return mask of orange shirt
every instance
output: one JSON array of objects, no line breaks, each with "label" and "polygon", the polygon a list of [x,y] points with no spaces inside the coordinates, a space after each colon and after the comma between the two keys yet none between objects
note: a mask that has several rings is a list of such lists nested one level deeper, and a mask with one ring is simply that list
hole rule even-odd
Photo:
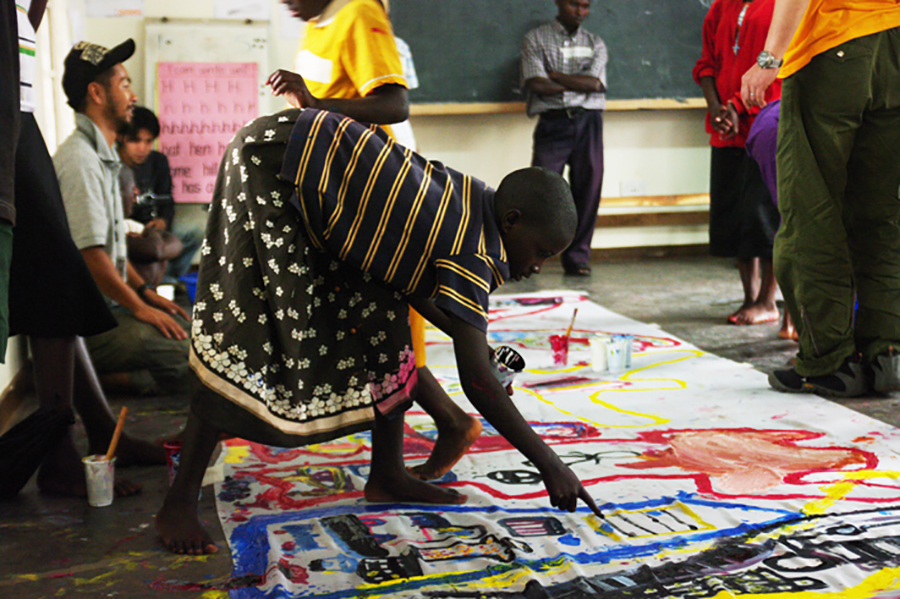
[{"label": "orange shirt", "polygon": [[807,64],[815,56],[848,41],[900,26],[900,3],[896,0],[811,0],[807,10],[784,56],[784,62],[778,76],[785,78],[793,74]]}]

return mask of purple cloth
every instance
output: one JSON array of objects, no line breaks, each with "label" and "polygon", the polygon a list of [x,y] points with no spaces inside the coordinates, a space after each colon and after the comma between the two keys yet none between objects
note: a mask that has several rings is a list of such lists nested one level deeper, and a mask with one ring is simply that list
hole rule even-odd
[{"label": "purple cloth", "polygon": [[758,164],[764,181],[769,190],[774,203],[778,205],[776,158],[779,116],[780,112],[780,99],[769,103],[759,112],[750,130],[746,143],[746,149],[748,153]]}]

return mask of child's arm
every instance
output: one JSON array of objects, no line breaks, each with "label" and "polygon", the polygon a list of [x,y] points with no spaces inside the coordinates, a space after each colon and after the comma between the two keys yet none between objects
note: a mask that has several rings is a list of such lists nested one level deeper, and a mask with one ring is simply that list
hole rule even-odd
[{"label": "child's arm", "polygon": [[465,394],[475,407],[496,430],[538,468],[548,492],[551,504],[559,509],[571,512],[575,511],[578,499],[582,499],[595,514],[602,518],[602,514],[592,498],[572,471],[534,431],[513,404],[507,393],[493,374],[490,365],[490,350],[484,333],[455,316],[448,316],[448,333],[453,339],[460,378]]},{"label": "child's arm", "polygon": [[301,75],[280,68],[270,75],[266,84],[272,87],[272,93],[277,96],[285,96],[291,105],[298,108],[313,108],[343,114],[361,122],[385,125],[401,122],[407,119],[409,114],[409,102],[406,88],[396,84],[385,84],[375,88],[364,97],[354,98],[317,98],[311,94]]}]

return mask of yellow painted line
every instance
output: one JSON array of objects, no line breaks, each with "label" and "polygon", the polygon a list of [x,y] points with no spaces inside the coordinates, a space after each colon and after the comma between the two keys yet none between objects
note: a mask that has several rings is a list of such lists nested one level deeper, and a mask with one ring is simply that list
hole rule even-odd
[{"label": "yellow painted line", "polygon": [[629,428],[642,428],[655,425],[664,424],[670,420],[650,414],[643,414],[638,412],[630,411],[620,408],[610,403],[601,401],[596,399],[596,395],[604,391],[601,390],[591,395],[591,400],[596,403],[614,412],[638,418],[646,419],[650,422],[638,424],[623,425],[603,423],[598,422],[574,412],[562,408],[558,403],[545,398],[540,393],[528,388],[520,388],[516,387],[516,392],[523,392],[531,395],[539,401],[552,407],[562,414],[595,427],[628,429]]},{"label": "yellow painted line", "polygon": [[842,481],[820,487],[827,495],[824,497],[810,502],[802,508],[802,512],[808,515],[816,515],[823,514],[829,508],[852,492],[859,481],[883,478],[900,479],[900,472],[889,471],[883,472],[868,470],[841,472]]},{"label": "yellow painted line", "polygon": [[246,444],[242,445],[226,446],[227,450],[226,454],[224,457],[224,463],[233,464],[242,464],[250,455],[250,446]]}]

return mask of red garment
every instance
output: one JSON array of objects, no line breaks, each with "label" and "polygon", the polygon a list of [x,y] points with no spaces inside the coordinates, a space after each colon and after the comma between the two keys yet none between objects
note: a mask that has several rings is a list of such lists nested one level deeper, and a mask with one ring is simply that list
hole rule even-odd
[{"label": "red garment", "polygon": [[[693,76],[698,85],[703,77],[715,77],[717,93],[723,105],[730,101],[735,105],[739,115],[739,134],[729,140],[722,140],[712,126],[709,113],[706,118],[706,131],[711,134],[710,144],[715,147],[744,147],[751,125],[759,109],[755,107],[747,110],[740,98],[741,78],[748,69],[756,63],[757,56],[763,49],[772,18],[774,0],[753,0],[748,3],[742,25],[738,27],[739,16],[745,4],[742,0],[715,0],[708,12],[703,25],[703,42],[702,53],[693,70]],[[781,98],[781,80],[777,79],[767,90],[765,99],[768,103]],[[740,46],[736,55],[734,49],[736,42]]]}]

